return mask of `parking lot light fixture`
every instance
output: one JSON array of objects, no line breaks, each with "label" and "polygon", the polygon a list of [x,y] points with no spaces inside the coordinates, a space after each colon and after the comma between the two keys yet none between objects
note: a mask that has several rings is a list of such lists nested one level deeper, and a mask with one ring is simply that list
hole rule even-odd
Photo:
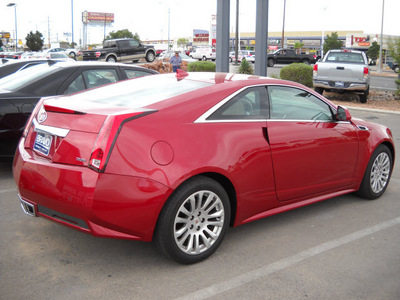
[{"label": "parking lot light fixture", "polygon": [[16,7],[16,3],[11,3],[7,4],[7,7],[14,7],[15,11],[15,51],[17,51],[18,42],[17,33],[17,18]]}]

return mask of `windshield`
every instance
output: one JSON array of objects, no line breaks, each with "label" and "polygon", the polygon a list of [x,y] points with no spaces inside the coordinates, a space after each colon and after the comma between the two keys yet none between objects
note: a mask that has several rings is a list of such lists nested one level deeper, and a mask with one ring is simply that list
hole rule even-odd
[{"label": "windshield", "polygon": [[153,75],[124,81],[83,92],[71,97],[71,101],[75,98],[78,101],[85,101],[93,103],[136,108],[143,107],[166,99],[205,87],[210,86],[211,83],[196,81],[185,79],[181,80],[177,80],[175,75],[168,76],[162,75]]},{"label": "windshield", "polygon": [[0,79],[0,89],[5,90],[12,91],[16,91],[18,90],[27,84],[33,82],[42,78],[44,76],[55,72],[59,69],[56,67],[51,67],[47,64],[42,64],[34,66],[29,68],[18,71],[5,77]]},{"label": "windshield", "polygon": [[351,63],[362,64],[365,62],[361,53],[341,52],[330,52],[326,59],[326,62],[342,62]]}]

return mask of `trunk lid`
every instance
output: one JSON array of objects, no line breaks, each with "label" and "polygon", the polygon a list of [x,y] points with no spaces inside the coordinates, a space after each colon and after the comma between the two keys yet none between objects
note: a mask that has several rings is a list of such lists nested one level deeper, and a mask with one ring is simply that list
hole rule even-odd
[{"label": "trunk lid", "polygon": [[113,144],[119,132],[120,127],[127,121],[138,115],[142,114],[143,110],[137,111],[123,107],[107,107],[95,106],[89,103],[80,103],[79,110],[74,109],[68,96],[54,99],[42,99],[34,111],[25,131],[25,148],[31,150],[34,155],[42,159],[46,159],[54,163],[94,167],[99,172],[104,171],[108,157],[112,150]]}]

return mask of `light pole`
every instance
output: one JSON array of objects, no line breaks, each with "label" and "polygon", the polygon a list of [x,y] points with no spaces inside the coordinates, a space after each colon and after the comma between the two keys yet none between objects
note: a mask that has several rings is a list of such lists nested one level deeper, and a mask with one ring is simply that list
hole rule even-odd
[{"label": "light pole", "polygon": [[15,11],[15,51],[17,51],[18,40],[17,35],[17,18],[16,7],[16,3],[11,3],[7,4],[7,7],[14,7]]}]

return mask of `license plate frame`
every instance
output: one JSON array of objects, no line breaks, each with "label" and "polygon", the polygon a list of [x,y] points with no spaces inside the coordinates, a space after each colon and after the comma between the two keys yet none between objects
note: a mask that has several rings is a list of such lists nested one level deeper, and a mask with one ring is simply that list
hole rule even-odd
[{"label": "license plate frame", "polygon": [[38,152],[46,156],[48,156],[50,152],[51,147],[53,138],[53,136],[43,132],[37,132],[37,134],[35,140],[33,149],[37,152]]},{"label": "license plate frame", "polygon": [[335,83],[335,87],[342,87],[343,89],[344,85],[344,82],[338,81],[336,82]]}]

